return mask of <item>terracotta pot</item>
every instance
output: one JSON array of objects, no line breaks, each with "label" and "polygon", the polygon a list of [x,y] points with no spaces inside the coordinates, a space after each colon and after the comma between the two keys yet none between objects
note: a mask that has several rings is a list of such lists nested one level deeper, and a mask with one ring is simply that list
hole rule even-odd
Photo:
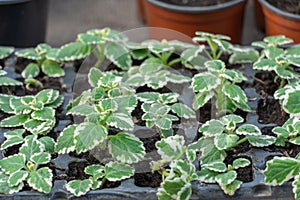
[{"label": "terracotta pot", "polygon": [[[194,37],[196,31],[204,31],[214,33],[223,34],[227,35],[231,37],[233,43],[241,43],[242,35],[243,19],[245,6],[247,1],[245,0],[233,0],[229,2],[222,4],[212,6],[200,7],[180,6],[168,3],[163,2],[158,0],[148,0],[144,3],[148,24],[148,26],[153,27],[161,27],[171,29],[185,34],[190,37]],[[150,37],[157,39],[170,38],[171,36],[167,34],[154,34],[150,32]]]},{"label": "terracotta pot", "polygon": [[259,0],[254,0],[253,3],[254,14],[255,20],[255,24],[258,30],[262,31],[263,33],[265,30],[265,22],[264,15],[263,13],[261,3],[260,5]]},{"label": "terracotta pot", "polygon": [[136,0],[137,10],[138,8],[137,12],[138,10],[138,16],[143,23],[146,23],[147,19],[146,21],[146,16],[145,12],[144,3],[145,0]]},{"label": "terracotta pot", "polygon": [[294,43],[300,43],[300,15],[292,14],[281,10],[268,3],[266,0],[259,0],[262,6],[264,15],[265,15],[266,30],[266,34],[269,35],[284,35],[294,40]]}]

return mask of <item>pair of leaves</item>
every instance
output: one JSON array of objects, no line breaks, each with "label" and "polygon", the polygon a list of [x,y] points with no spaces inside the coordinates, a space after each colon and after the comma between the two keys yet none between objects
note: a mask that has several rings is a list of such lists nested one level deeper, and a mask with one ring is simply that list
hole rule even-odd
[{"label": "pair of leaves", "polygon": [[116,181],[120,181],[130,177],[134,174],[134,168],[126,164],[115,162],[110,162],[105,165],[106,166],[98,165],[91,165],[86,167],[85,169],[85,173],[92,176],[88,179],[82,180],[75,180],[71,181],[65,186],[67,190],[76,196],[81,196],[85,194],[90,190],[93,189],[93,190],[98,189],[103,185],[101,180],[98,179],[103,179],[115,182]]},{"label": "pair of leaves", "polygon": [[142,142],[136,137],[130,134],[121,132],[115,135],[111,136],[107,136],[107,130],[103,126],[91,123],[86,123],[79,124],[78,126],[74,125],[69,126],[63,130],[62,134],[58,137],[56,147],[55,146],[56,152],[61,154],[70,152],[76,150],[77,153],[80,153],[88,151],[108,140],[108,149],[113,158],[121,162],[130,164],[138,162],[143,159],[145,153],[145,149]]},{"label": "pair of leaves", "polygon": [[277,139],[275,144],[279,146],[285,146],[285,143],[288,142],[298,145],[300,145],[300,123],[299,119],[295,117],[292,117],[286,121],[281,127],[278,126],[272,129],[272,132],[277,135]]}]

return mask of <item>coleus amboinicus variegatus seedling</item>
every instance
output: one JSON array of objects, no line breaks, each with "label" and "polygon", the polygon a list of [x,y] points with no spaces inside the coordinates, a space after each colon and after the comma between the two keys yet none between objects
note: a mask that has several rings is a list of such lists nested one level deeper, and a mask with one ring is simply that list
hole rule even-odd
[{"label": "coleus amboinicus variegatus seedling", "polygon": [[124,43],[127,39],[123,34],[117,31],[113,30],[109,28],[105,28],[101,29],[95,29],[89,30],[85,33],[81,33],[77,35],[77,41],[65,45],[60,48],[58,54],[60,58],[65,61],[73,61],[79,58],[84,58],[93,53],[97,58],[97,63],[93,66],[100,67],[100,66],[106,57],[108,59],[121,69],[126,70],[131,66],[132,60],[128,49]]},{"label": "coleus amboinicus variegatus seedling", "polygon": [[247,112],[251,111],[251,110],[247,103],[247,98],[245,92],[239,86],[234,83],[240,83],[247,79],[240,71],[227,69],[223,61],[219,60],[214,60],[205,62],[205,67],[208,71],[197,74],[193,77],[192,84],[193,91],[196,93],[193,101],[193,105],[194,109],[198,109],[206,104],[209,100],[214,99],[216,104],[214,105],[217,110],[215,115],[219,116],[226,113],[232,113],[238,108],[242,110]]},{"label": "coleus amboinicus variegatus seedling", "polygon": [[282,126],[278,126],[272,129],[272,131],[277,137],[275,144],[275,145],[280,146],[286,146],[286,143],[291,143],[296,145],[300,145],[300,121],[299,119],[295,117],[290,117]]},{"label": "coleus amboinicus variegatus seedling", "polygon": [[[231,167],[231,165],[226,166],[222,161],[217,161],[207,164],[203,164],[201,167],[202,170],[197,172],[193,163],[196,158],[196,152],[200,152],[201,148],[197,142],[187,145],[186,146],[183,136],[176,135],[161,139],[160,141],[156,142],[156,148],[158,149],[158,153],[161,157],[161,159],[152,163],[152,169],[157,170],[162,174],[163,180],[157,194],[158,198],[162,200],[167,199],[189,199],[192,193],[192,189],[191,182],[196,180],[207,183],[218,183],[226,194],[233,195],[236,190],[241,186],[242,182],[238,180],[236,180],[237,174],[234,170],[240,167],[244,167],[250,164],[249,160],[242,158],[236,159]],[[169,162],[169,168],[164,167]]]},{"label": "coleus amboinicus variegatus seedling", "polygon": [[41,134],[46,134],[51,131],[54,126],[56,122],[55,115],[55,109],[59,107],[62,103],[64,98],[61,94],[60,96],[58,91],[51,89],[44,89],[34,96],[29,95],[20,97],[18,96],[0,94],[0,109],[4,112],[13,115],[4,119],[0,122],[0,126],[9,128],[22,126],[28,131],[36,135]]},{"label": "coleus amboinicus variegatus seedling", "polygon": [[288,82],[290,83],[295,81],[299,82],[299,73],[294,70],[294,67],[300,67],[300,45],[289,47],[285,49],[279,46],[282,45],[288,44],[293,42],[293,40],[282,35],[276,36],[270,36],[266,37],[261,41],[253,42],[252,45],[262,48],[261,55],[259,59],[253,64],[253,69],[267,71],[273,71],[277,74],[274,81],[275,83],[279,77],[281,81],[279,88],[281,88]]},{"label": "coleus amboinicus variegatus seedling", "polygon": [[200,138],[194,146],[198,146],[202,154],[200,158],[200,162],[204,164],[213,162],[218,161],[223,161],[226,156],[226,151],[227,151],[240,144],[248,141],[251,145],[257,147],[261,147],[268,146],[276,142],[276,137],[266,135],[262,135],[260,129],[254,125],[250,124],[243,124],[237,128],[237,124],[243,122],[243,118],[239,116],[231,114],[224,116],[219,119],[213,119],[208,121],[199,128],[199,132],[201,132],[203,136]]},{"label": "coleus amboinicus variegatus seedling", "polygon": [[235,171],[239,168],[245,167],[250,165],[251,163],[248,159],[244,158],[238,158],[233,161],[232,166],[230,163],[227,167],[224,162],[219,161],[213,162],[206,164],[201,165],[201,170],[197,173],[199,180],[200,181],[206,183],[217,183],[221,188],[224,192],[226,194],[231,195],[229,196],[234,195],[235,191],[240,188],[243,182],[239,180],[237,180],[237,172]]},{"label": "coleus amboinicus variegatus seedling", "polygon": [[40,44],[33,48],[28,48],[17,51],[15,54],[18,57],[24,58],[35,61],[28,64],[23,71],[21,75],[25,80],[27,90],[28,89],[30,89],[30,86],[33,85],[37,86],[41,88],[43,87],[42,83],[36,79],[35,78],[39,75],[41,70],[44,74],[45,74],[50,77],[60,77],[65,75],[64,71],[59,64],[61,60],[59,59],[57,55],[58,49],[56,48],[52,48],[50,45],[46,44]]},{"label": "coleus amboinicus variegatus seedling", "polygon": [[181,57],[175,58],[170,57],[175,53],[176,48],[186,48],[192,45],[176,41],[169,41],[164,40],[160,41],[153,40],[149,40],[144,42],[140,44],[136,44],[128,43],[130,49],[134,58],[139,60],[144,59],[140,66],[136,66],[130,67],[124,79],[125,82],[130,85],[136,87],[140,87],[145,85],[155,90],[166,86],[168,82],[177,83],[179,84],[182,83],[188,82],[192,79],[179,73],[175,70],[170,67],[177,63],[181,62]]},{"label": "coleus amboinicus variegatus seedling", "polygon": [[151,128],[153,127],[157,128],[159,132],[162,137],[168,137],[173,135],[173,129],[172,125],[173,121],[177,121],[183,118],[186,119],[191,119],[196,117],[195,112],[190,108],[186,105],[178,102],[179,95],[176,93],[162,93],[162,94],[155,92],[144,92],[142,93],[138,93],[137,96],[138,99],[143,102],[141,107],[144,112],[142,116],[142,120],[146,121],[146,126]]},{"label": "coleus amboinicus variegatus seedling", "polygon": [[299,108],[300,100],[299,96],[300,94],[300,88],[299,83],[293,83],[289,84],[288,84],[284,87],[277,90],[274,94],[274,98],[279,100],[279,102],[286,113],[290,114],[291,117],[294,116],[298,118],[300,118],[300,106]]},{"label": "coleus amboinicus variegatus seedling", "polygon": [[[199,179],[193,162],[196,158],[196,149],[189,149],[189,146],[185,145],[185,141],[183,136],[175,135],[167,138],[163,138],[159,141],[157,141],[155,145],[157,149],[158,154],[161,156],[161,160],[155,161],[151,163],[153,171],[158,171],[162,174],[163,180],[161,186],[158,190],[157,195],[159,200],[169,199],[173,199],[188,200],[192,193],[192,187],[191,182]],[[165,164],[169,163],[169,168],[165,168]]]},{"label": "coleus amboinicus variegatus seedling", "polygon": [[67,190],[76,196],[81,196],[87,193],[88,191],[93,190],[101,189],[107,180],[113,182],[120,181],[131,177],[134,173],[134,169],[133,167],[125,163],[115,162],[112,161],[104,165],[96,164],[95,164],[85,167],[84,171],[89,177],[88,179],[78,180],[73,180],[67,183],[65,186]]},{"label": "coleus amboinicus variegatus seedling", "polygon": [[[0,193],[11,194],[19,191],[25,186],[24,182],[35,190],[45,193],[50,193],[52,186],[52,179],[53,175],[51,169],[45,165],[49,163],[51,159],[51,149],[54,150],[54,143],[53,139],[47,142],[43,142],[35,135],[28,135],[23,139],[23,143],[19,150],[19,153],[3,158],[0,162],[0,175],[1,179],[0,184]],[[13,137],[12,135],[17,135],[21,137],[24,130],[20,129],[8,134]],[[50,141],[52,141],[53,143],[47,143]]]},{"label": "coleus amboinicus variegatus seedling", "polygon": [[[137,100],[135,96],[132,92],[129,87],[122,86],[121,77],[108,72],[103,74],[99,69],[91,68],[89,75],[89,81],[93,89],[86,91],[73,102],[70,107],[67,114],[71,114],[85,117],[84,120],[81,124],[75,124],[68,127],[64,130],[58,139],[56,149],[60,153],[67,153],[74,150],[78,153],[86,152],[102,144],[102,148],[108,142],[109,151],[116,160],[127,163],[133,163],[142,159],[145,152],[141,142],[138,138],[131,134],[122,131],[133,131],[134,125],[131,114],[137,104]],[[108,131],[113,127],[121,131],[115,135],[108,135]],[[117,145],[120,143],[125,143],[122,145]],[[125,148],[119,148],[123,146]]]},{"label": "coleus amboinicus variegatus seedling", "polygon": [[230,43],[231,38],[228,36],[220,34],[214,34],[206,32],[196,31],[196,37],[193,38],[193,41],[202,43],[208,43],[209,50],[202,45],[195,47],[191,49],[188,49],[184,56],[185,60],[189,62],[192,61],[190,64],[197,63],[197,59],[201,58],[201,61],[205,61],[204,60],[201,55],[197,55],[203,51],[209,60],[216,60],[220,59],[223,54],[226,53],[230,54],[229,63],[233,64],[242,63],[247,63],[256,61],[258,57],[258,53],[255,49],[251,48],[241,48]]}]

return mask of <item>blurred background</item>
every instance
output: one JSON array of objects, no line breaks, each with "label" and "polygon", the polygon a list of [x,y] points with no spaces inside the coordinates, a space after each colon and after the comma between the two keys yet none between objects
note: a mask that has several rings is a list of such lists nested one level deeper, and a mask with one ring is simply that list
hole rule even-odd
[{"label": "blurred background", "polygon": [[[0,0],[0,45],[10,45],[18,47],[32,47],[41,42],[45,41],[54,47],[58,47],[62,45],[75,40],[78,33],[84,32],[90,29],[109,27],[121,31],[126,31],[147,26],[140,17],[137,4],[138,0],[49,0],[41,0]],[[242,40],[241,44],[248,45],[253,41],[263,39],[264,33],[258,30],[255,25],[254,14],[254,0],[248,0],[244,17]]]},{"label": "blurred background", "polygon": [[[65,43],[75,40],[78,33],[84,32],[89,29],[98,28],[109,27],[120,31],[124,31],[136,28],[148,26],[139,18],[136,0],[62,0],[49,0],[49,6],[46,42],[54,46],[59,46]],[[242,44],[249,44],[253,41],[263,39],[264,33],[256,29],[254,22],[253,2],[252,0],[248,0],[247,7],[244,19],[244,24],[242,40]]]}]

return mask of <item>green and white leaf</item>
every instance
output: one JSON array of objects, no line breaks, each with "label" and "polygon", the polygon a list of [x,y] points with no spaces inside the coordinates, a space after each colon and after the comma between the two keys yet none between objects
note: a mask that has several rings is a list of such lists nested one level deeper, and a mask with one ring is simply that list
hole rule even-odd
[{"label": "green and white leaf", "polygon": [[90,45],[80,42],[72,42],[65,45],[64,45],[58,50],[57,55],[57,59],[61,61],[72,61],[81,59],[87,57],[90,53],[92,49]]},{"label": "green and white leaf", "polygon": [[[107,130],[104,126],[86,122],[77,126],[75,132],[74,131],[75,143],[76,147],[75,148],[77,153],[80,153],[85,152],[92,149],[103,142],[107,137]],[[72,130],[72,128],[70,128],[70,133]],[[61,148],[62,150],[63,152],[64,148]],[[64,150],[67,151],[68,149]]]},{"label": "green and white leaf", "polygon": [[120,162],[130,164],[142,161],[145,155],[145,149],[142,142],[138,138],[131,134],[121,132],[115,135],[109,136],[109,141],[108,146],[109,152],[113,157],[115,159]]},{"label": "green and white leaf", "polygon": [[61,132],[61,133],[59,137],[57,138],[57,142],[55,146],[55,151],[60,154],[68,153],[74,151],[75,149],[75,139],[74,141],[75,135],[76,125],[71,125],[67,127]]},{"label": "green and white leaf", "polygon": [[215,145],[218,150],[227,150],[234,146],[239,139],[239,136],[238,136],[234,134],[229,134],[223,133],[215,137],[214,142]]},{"label": "green and white leaf", "polygon": [[181,103],[176,103],[171,106],[171,110],[175,113],[180,117],[182,117],[186,119],[193,118],[195,118],[195,113],[192,109],[185,105]]},{"label": "green and white leaf", "polygon": [[249,142],[252,146],[259,147],[263,147],[271,145],[275,143],[276,142],[276,138],[272,136],[264,135],[256,135],[258,136],[252,135],[248,135],[247,137]]},{"label": "green and white leaf", "polygon": [[41,142],[44,145],[45,149],[45,151],[52,154],[53,152],[54,154],[55,149],[55,145],[56,143],[53,138],[47,136],[43,136],[45,137],[42,137],[38,139],[40,143]]},{"label": "green and white leaf", "polygon": [[300,171],[300,160],[292,158],[284,157],[274,157],[274,158],[266,163],[266,168],[264,172],[265,178],[265,183],[272,186],[281,185],[285,182],[288,181],[298,175]]},{"label": "green and white leaf", "polygon": [[105,173],[105,178],[110,181],[118,181],[126,179],[132,177],[134,173],[134,168],[129,165],[121,163],[115,162],[110,162],[106,164],[104,169]]},{"label": "green and white leaf", "polygon": [[87,166],[84,170],[85,173],[92,176],[95,180],[97,180],[101,178],[105,175],[104,170],[104,166],[96,164],[91,165]]},{"label": "green and white leaf", "polygon": [[11,174],[10,174],[9,178],[7,182],[11,188],[12,187],[17,186],[21,184],[28,176],[28,172],[24,170],[20,170],[15,172]]},{"label": "green and white leaf", "polygon": [[205,168],[203,169],[208,169],[215,172],[226,172],[227,170],[227,165],[226,167],[225,163],[221,162],[214,162],[207,164],[203,164],[201,167]]},{"label": "green and white leaf", "polygon": [[202,132],[203,135],[208,137],[211,136],[215,137],[216,136],[220,135],[224,132],[225,128],[225,125],[219,120],[212,119],[212,120],[206,122],[199,128],[199,132]]},{"label": "green and white leaf", "polygon": [[240,49],[235,48],[232,55],[231,55],[229,59],[229,63],[233,64],[238,63],[252,63],[256,61],[258,59],[259,55],[258,51],[257,51],[254,49],[248,48],[244,49],[238,48]]},{"label": "green and white leaf", "polygon": [[75,115],[86,116],[90,114],[95,112],[95,111],[94,107],[89,105],[83,104],[82,105],[78,105],[73,107],[69,110],[68,110],[67,114],[69,115],[70,114]]},{"label": "green and white leaf", "polygon": [[88,76],[89,84],[93,87],[97,87],[98,85],[98,83],[101,78],[103,74],[103,72],[101,72],[98,68],[92,67],[89,72]]},{"label": "green and white leaf", "polygon": [[51,154],[47,152],[37,152],[39,153],[34,153],[30,158],[30,160],[37,164],[46,164],[50,162],[51,158]]},{"label": "green and white leaf", "polygon": [[292,114],[296,114],[300,113],[300,100],[299,96],[300,94],[300,90],[295,90],[293,91],[288,93],[287,97],[284,99],[283,103],[283,107],[286,112]]},{"label": "green and white leaf", "polygon": [[234,195],[235,191],[239,189],[241,187],[242,183],[242,181],[236,180],[233,181],[233,182],[227,185],[220,185],[221,189],[223,190],[225,194],[227,194],[231,196]]},{"label": "green and white leaf", "polygon": [[92,181],[90,179],[86,179],[84,180],[75,180],[68,182],[65,186],[65,187],[69,192],[73,194],[77,197],[84,195],[89,191],[92,186]]},{"label": "green and white leaf", "polygon": [[220,173],[207,169],[209,168],[202,168],[201,170],[197,172],[198,177],[200,182],[209,183],[216,183],[215,177]]},{"label": "green and white leaf", "polygon": [[29,116],[24,114],[16,114],[18,115],[14,115],[6,118],[1,121],[0,124],[1,127],[17,127],[22,125],[28,120]]},{"label": "green and white leaf", "polygon": [[42,63],[41,68],[42,70],[44,74],[45,74],[50,77],[61,77],[65,75],[65,72],[64,71],[59,64],[55,61],[50,60],[46,60]]},{"label": "green and white leaf", "polygon": [[270,71],[275,70],[276,66],[278,65],[276,61],[268,59],[263,58],[257,61],[253,64],[253,69],[258,70],[266,71]]},{"label": "green and white leaf", "polygon": [[52,119],[45,121],[38,120],[34,119],[27,120],[23,125],[26,130],[34,134],[35,135],[41,135],[46,134],[52,130],[55,125],[55,118],[52,118]]},{"label": "green and white leaf", "polygon": [[132,64],[132,60],[129,52],[127,48],[123,44],[114,42],[112,42],[105,46],[104,53],[107,58],[117,66],[120,68],[124,70],[128,70],[131,66]]},{"label": "green and white leaf", "polygon": [[15,129],[17,130],[9,131],[6,132],[5,131],[4,136],[6,139],[2,144],[1,146],[1,150],[7,149],[7,148],[18,144],[23,143],[23,133],[26,131],[23,129]]},{"label": "green and white leaf", "polygon": [[24,141],[25,141],[21,147],[20,146],[19,153],[25,154],[24,155],[26,156],[26,160],[29,161],[30,161],[31,157],[35,154],[41,152],[43,152],[45,149],[44,145],[37,139],[37,136],[33,135],[30,135],[26,136]]},{"label": "green and white leaf", "polygon": [[190,183],[185,181],[183,177],[177,177],[171,180],[167,179],[161,184],[161,188],[158,189],[157,196],[159,200],[166,200],[164,199],[173,200],[188,200],[190,197],[192,193],[192,188]]},{"label": "green and white leaf", "polygon": [[28,64],[24,70],[23,70],[21,74],[23,78],[27,79],[30,78],[34,78],[39,75],[40,71],[40,70],[39,66],[35,63],[32,63]]},{"label": "green and white leaf", "polygon": [[93,35],[85,33],[81,33],[83,34],[78,34],[77,37],[80,42],[90,45],[95,44],[104,44],[105,42],[106,41],[102,39],[97,35]]},{"label": "green and white leaf", "polygon": [[7,174],[11,174],[20,170],[25,167],[25,162],[26,160],[24,155],[22,154],[17,154],[10,156],[6,157],[1,160],[0,161],[0,168]]},{"label": "green and white leaf", "polygon": [[194,92],[198,92],[200,93],[204,92],[208,92],[214,89],[221,83],[219,79],[213,74],[209,72],[203,72],[205,73],[201,73],[194,76],[192,80],[192,85]]},{"label": "green and white leaf", "polygon": [[232,164],[233,169],[237,169],[240,168],[245,167],[251,164],[251,162],[247,159],[243,158],[239,158],[233,161],[233,166]]},{"label": "green and white leaf", "polygon": [[23,188],[24,184],[22,183],[19,184],[19,185],[12,187],[9,186],[8,182],[9,176],[5,174],[3,173],[5,172],[0,171],[0,193],[5,194],[12,194],[18,192]]},{"label": "green and white leaf", "polygon": [[246,95],[242,89],[239,86],[231,84],[232,85],[225,85],[223,89],[225,95],[239,108],[247,112],[250,112],[251,110],[247,103],[247,99]]},{"label": "green and white leaf", "polygon": [[109,116],[106,120],[106,124],[109,126],[121,129],[122,130],[133,130],[134,126],[134,124],[130,116],[127,115],[122,113],[114,113],[110,115]]},{"label": "green and white leaf", "polygon": [[204,92],[196,94],[195,95],[195,96],[193,100],[193,108],[196,110],[205,105],[214,95],[215,94],[211,91],[207,91],[209,92]]},{"label": "green and white leaf", "polygon": [[184,150],[185,150],[184,146],[184,142],[185,142],[183,137],[178,135],[174,135],[176,136],[171,136],[167,138],[164,138],[157,142],[156,143],[155,145],[158,150],[158,154],[160,155],[162,159],[166,161],[170,161],[175,160],[181,158],[184,154]]},{"label": "green and white leaf", "polygon": [[0,46],[0,59],[3,59],[7,57],[14,51],[14,47],[4,46]]},{"label": "green and white leaf", "polygon": [[295,199],[299,199],[300,197],[300,178],[298,174],[294,179],[293,184],[292,182],[294,197]]},{"label": "green and white leaf", "polygon": [[31,171],[27,180],[28,184],[34,189],[40,192],[47,193],[48,193],[51,191],[52,185],[52,178],[53,176],[51,171],[48,167],[44,167],[35,171]]},{"label": "green and white leaf", "polygon": [[41,121],[45,121],[54,119],[55,115],[55,110],[53,108],[49,107],[45,107],[41,110],[35,111],[31,113],[32,120],[33,119],[39,120]]},{"label": "green and white leaf", "polygon": [[220,174],[215,177],[216,182],[220,185],[226,185],[230,184],[236,179],[237,175],[236,171],[230,170],[232,171],[228,171],[224,173],[222,173]]},{"label": "green and white leaf", "polygon": [[26,48],[28,49],[23,49],[15,52],[15,55],[18,57],[20,57],[33,60],[41,60],[42,58],[36,51],[34,48]]},{"label": "green and white leaf", "polygon": [[245,124],[236,129],[236,134],[241,135],[250,135],[257,136],[262,134],[260,130],[257,126],[250,124]]}]

